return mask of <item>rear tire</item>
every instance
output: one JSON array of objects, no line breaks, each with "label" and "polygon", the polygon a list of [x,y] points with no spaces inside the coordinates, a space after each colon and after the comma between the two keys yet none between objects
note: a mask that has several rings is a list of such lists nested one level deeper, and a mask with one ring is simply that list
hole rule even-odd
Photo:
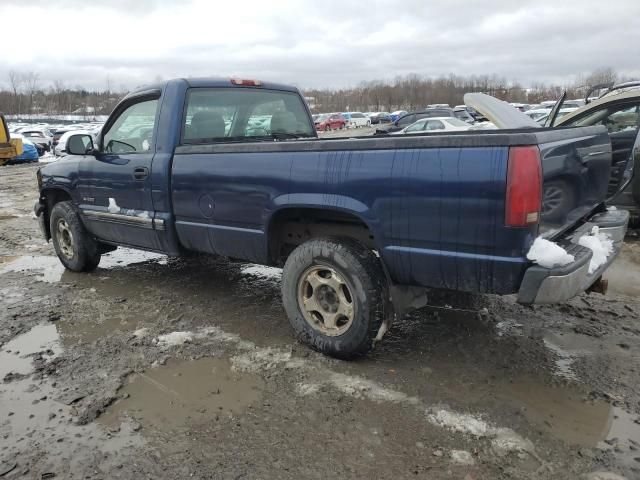
[{"label": "rear tire", "polygon": [[373,346],[373,342],[387,313],[389,296],[387,282],[380,261],[371,250],[352,239],[326,237],[311,240],[297,247],[288,258],[283,269],[282,282],[282,294],[284,307],[298,339],[324,354],[341,359],[349,359],[366,354]]},{"label": "rear tire", "polygon": [[88,233],[74,209],[70,201],[66,201],[55,204],[50,215],[50,230],[55,251],[62,264],[68,269],[77,272],[87,272],[95,270],[101,259],[99,243]]}]

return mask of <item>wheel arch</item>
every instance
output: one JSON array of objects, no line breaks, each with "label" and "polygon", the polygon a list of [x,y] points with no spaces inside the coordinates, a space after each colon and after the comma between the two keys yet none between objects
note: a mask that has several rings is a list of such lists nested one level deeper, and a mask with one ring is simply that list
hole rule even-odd
[{"label": "wheel arch", "polygon": [[44,188],[40,194],[40,203],[44,204],[45,207],[43,212],[44,218],[44,224],[47,240],[51,239],[50,222],[50,218],[51,212],[56,204],[65,201],[72,201],[72,196],[66,189],[59,187],[54,187],[50,188]]},{"label": "wheel arch", "polygon": [[314,204],[306,205],[285,205],[273,212],[268,221],[266,230],[267,252],[270,263],[275,264],[282,264],[295,247],[313,238],[330,236],[335,237],[345,237],[354,239],[374,250],[379,248],[375,230],[361,213],[350,209]]}]

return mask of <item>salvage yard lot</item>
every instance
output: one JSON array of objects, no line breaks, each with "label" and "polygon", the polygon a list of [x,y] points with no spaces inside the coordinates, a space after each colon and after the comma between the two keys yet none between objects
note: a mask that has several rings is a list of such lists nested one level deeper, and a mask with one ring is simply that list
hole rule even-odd
[{"label": "salvage yard lot", "polygon": [[[280,270],[210,257],[174,258],[122,249],[106,255],[95,273],[79,274],[64,271],[50,245],[43,242],[31,210],[37,197],[34,165],[0,168],[0,474],[7,478],[116,478],[352,478],[569,479],[600,471],[614,472],[629,479],[640,477],[640,325],[640,244],[633,232],[609,273],[611,293],[579,296],[565,305],[522,307],[509,298],[436,294],[431,305],[395,324],[387,338],[367,358],[349,363],[329,359],[294,341],[280,301]],[[329,136],[371,134],[372,128],[323,134]]]}]

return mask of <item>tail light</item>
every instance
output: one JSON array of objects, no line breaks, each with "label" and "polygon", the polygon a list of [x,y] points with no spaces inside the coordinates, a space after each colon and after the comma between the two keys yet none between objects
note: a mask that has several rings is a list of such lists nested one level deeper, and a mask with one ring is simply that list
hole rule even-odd
[{"label": "tail light", "polygon": [[510,148],[508,162],[505,219],[506,226],[513,227],[523,227],[537,223],[540,219],[542,188],[542,174],[539,148],[535,146],[519,146]]}]

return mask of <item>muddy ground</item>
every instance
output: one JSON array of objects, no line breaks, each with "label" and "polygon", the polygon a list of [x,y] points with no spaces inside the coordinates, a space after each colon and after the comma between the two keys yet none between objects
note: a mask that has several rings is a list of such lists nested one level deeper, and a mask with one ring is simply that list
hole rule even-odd
[{"label": "muddy ground", "polygon": [[509,298],[434,294],[431,305],[400,321],[368,357],[350,363],[325,358],[294,341],[279,296],[280,270],[208,257],[180,259],[122,249],[105,256],[96,272],[82,275],[64,271],[49,245],[41,238],[31,209],[36,198],[35,165],[0,168],[0,478],[127,479],[153,478],[274,479],[340,478],[521,479],[640,478],[640,245],[633,234],[610,272],[610,295],[583,295],[561,306],[524,308]]}]

